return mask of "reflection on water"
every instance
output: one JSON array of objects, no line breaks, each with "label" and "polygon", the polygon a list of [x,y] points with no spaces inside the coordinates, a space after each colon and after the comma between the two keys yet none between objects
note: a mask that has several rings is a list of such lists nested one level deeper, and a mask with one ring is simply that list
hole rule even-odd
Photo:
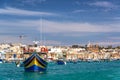
[{"label": "reflection on water", "polygon": [[36,80],[40,80],[40,78],[44,76],[46,73],[36,72],[26,72],[22,73],[24,74],[24,79],[25,79],[34,80],[32,79]]}]

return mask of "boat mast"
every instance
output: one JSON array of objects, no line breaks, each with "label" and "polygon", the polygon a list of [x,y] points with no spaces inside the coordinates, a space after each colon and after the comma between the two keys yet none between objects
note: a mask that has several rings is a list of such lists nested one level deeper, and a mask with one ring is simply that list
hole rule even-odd
[{"label": "boat mast", "polygon": [[40,24],[40,33],[41,31],[40,36],[41,42],[40,40],[41,44],[42,45],[43,45],[42,38],[43,38],[42,31],[43,27],[42,29],[42,17],[41,15]]},{"label": "boat mast", "polygon": [[41,15],[40,24],[40,40],[41,38],[40,42],[43,47],[45,44],[45,36],[43,34],[44,30],[43,23],[43,17]]}]

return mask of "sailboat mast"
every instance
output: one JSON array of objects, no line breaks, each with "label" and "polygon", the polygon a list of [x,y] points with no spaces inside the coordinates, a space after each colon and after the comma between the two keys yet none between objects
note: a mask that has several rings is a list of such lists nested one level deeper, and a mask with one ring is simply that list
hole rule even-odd
[{"label": "sailboat mast", "polygon": [[42,31],[43,27],[42,29],[42,17],[41,15],[40,26],[40,33],[41,31],[40,37],[41,41],[41,45],[43,45],[42,38],[43,38]]}]

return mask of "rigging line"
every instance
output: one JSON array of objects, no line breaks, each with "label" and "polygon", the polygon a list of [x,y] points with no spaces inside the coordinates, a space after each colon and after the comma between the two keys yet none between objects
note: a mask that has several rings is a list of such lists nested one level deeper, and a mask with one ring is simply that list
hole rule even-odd
[{"label": "rigging line", "polygon": [[40,33],[41,31],[40,35],[41,41],[40,40],[41,44],[42,45],[43,45],[42,42],[43,35],[42,32],[42,28],[43,30],[42,25],[42,17],[41,15],[40,24]]},{"label": "rigging line", "polygon": [[43,22],[43,17],[41,15],[40,23],[40,27],[41,31],[40,29],[41,35],[40,34],[41,38],[41,44],[42,46],[45,45],[45,41],[46,39],[44,35],[45,27],[44,29]]}]

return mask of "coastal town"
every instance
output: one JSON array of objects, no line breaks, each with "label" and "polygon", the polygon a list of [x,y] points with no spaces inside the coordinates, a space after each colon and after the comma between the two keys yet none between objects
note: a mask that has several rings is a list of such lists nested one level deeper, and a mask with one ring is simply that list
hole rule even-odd
[{"label": "coastal town", "polygon": [[6,62],[11,62],[19,60],[19,61],[23,61],[27,58],[30,57],[33,52],[39,52],[37,53],[44,51],[47,53],[47,60],[48,62],[53,61],[55,61],[59,59],[63,59],[67,61],[101,61],[108,60],[110,61],[115,60],[119,60],[120,58],[120,47],[118,46],[119,47],[115,47],[109,46],[105,47],[90,43],[86,44],[88,45],[82,46],[77,45],[67,46],[40,46],[36,44],[30,45],[24,45],[20,43],[12,44],[8,44],[2,43],[4,44],[0,44],[0,59],[4,60]]},{"label": "coastal town", "polygon": [[0,80],[120,80],[120,0],[0,0]]}]

